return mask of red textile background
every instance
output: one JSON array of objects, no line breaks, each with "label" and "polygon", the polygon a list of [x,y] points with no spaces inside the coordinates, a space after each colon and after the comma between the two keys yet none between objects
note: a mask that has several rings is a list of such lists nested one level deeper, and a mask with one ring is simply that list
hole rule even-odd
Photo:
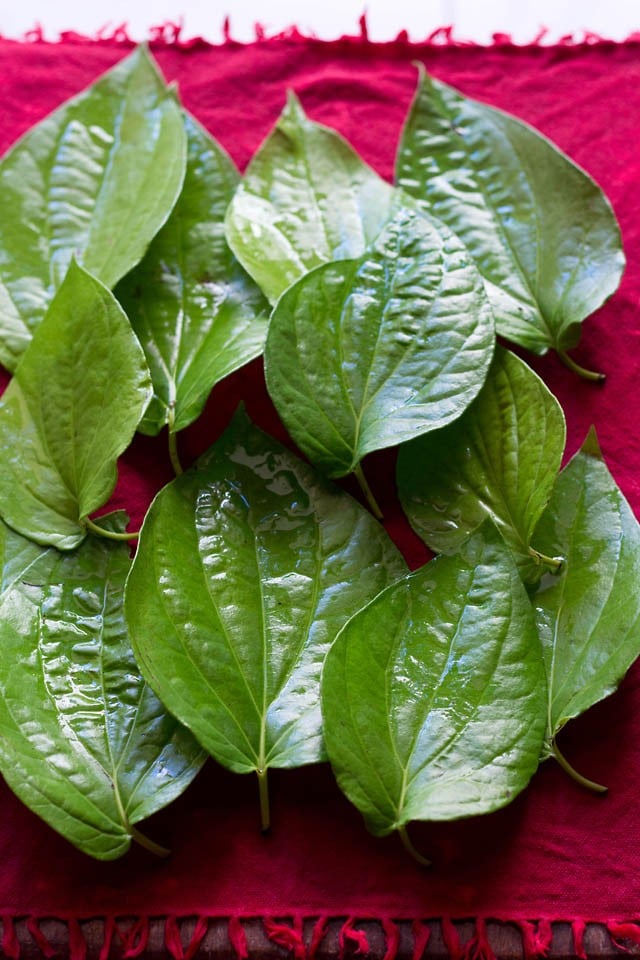
[{"label": "red textile background", "polygon": [[[501,919],[640,920],[640,669],[634,668],[617,693],[567,729],[561,742],[565,753],[584,774],[610,785],[606,798],[586,794],[549,762],[510,808],[488,817],[453,824],[413,826],[414,843],[434,859],[429,872],[410,861],[395,838],[370,838],[358,814],[338,792],[328,767],[272,774],[273,833],[265,839],[258,832],[257,787],[251,778],[232,775],[210,764],[182,799],[144,825],[147,833],[174,851],[165,863],[137,848],[118,863],[98,864],[73,849],[20,804],[4,787],[0,788],[0,914],[71,917],[123,914],[231,916],[490,917]],[[399,131],[417,80],[413,61],[420,58],[435,75],[536,125],[598,179],[612,201],[622,226],[629,267],[620,291],[586,326],[576,358],[609,374],[603,387],[579,381],[551,356],[533,363],[565,406],[571,454],[594,422],[610,467],[635,509],[640,513],[639,369],[640,248],[640,44],[599,43],[551,47],[379,44],[351,38],[330,44],[293,36],[247,45],[159,45],[153,50],[168,79],[178,81],[183,101],[244,167],[282,108],[287,87],[295,88],[311,117],[338,128],[381,174],[390,178]],[[71,37],[56,45],[0,41],[0,150],[63,100],[77,92],[129,51],[127,44],[87,42]],[[265,395],[259,362],[216,390],[201,421],[181,440],[185,462],[214,440],[241,396],[260,425],[283,436]],[[138,440],[121,464],[121,478],[112,506],[127,506],[136,526],[151,495],[171,474],[162,438]],[[393,505],[393,457],[372,457],[372,479],[391,530],[414,566],[427,557]]]}]

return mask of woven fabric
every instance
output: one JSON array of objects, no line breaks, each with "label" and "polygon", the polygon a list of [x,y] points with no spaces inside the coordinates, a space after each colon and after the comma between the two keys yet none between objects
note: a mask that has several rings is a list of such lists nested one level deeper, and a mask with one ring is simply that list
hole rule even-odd
[{"label": "woven fabric", "polygon": [[[560,743],[574,766],[611,787],[606,798],[585,793],[549,762],[513,805],[491,816],[458,823],[414,826],[413,841],[435,861],[429,872],[412,863],[395,838],[374,839],[339,792],[327,767],[272,774],[273,832],[268,838],[259,835],[256,785],[250,777],[233,776],[211,763],[180,801],[145,824],[145,832],[174,851],[162,863],[141,849],[114,863],[95,863],[68,845],[0,787],[0,914],[75,918],[118,915],[285,916],[342,916],[382,918],[471,917],[516,920],[640,920],[640,670],[635,668],[612,697],[569,726]],[[550,356],[533,364],[561,400],[568,420],[568,454],[575,451],[594,422],[608,463],[637,513],[640,509],[640,444],[638,395],[640,278],[640,45],[603,43],[542,47],[440,45],[372,44],[361,38],[324,43],[292,35],[248,45],[157,44],[153,50],[168,79],[178,81],[183,102],[244,167],[278,116],[288,87],[295,89],[312,118],[337,128],[381,175],[391,178],[397,140],[416,82],[415,60],[468,94],[503,108],[536,125],[597,179],[610,197],[621,223],[629,266],[620,291],[586,325],[576,359],[609,374],[603,387],[580,381]],[[4,149],[46,113],[85,86],[129,51],[128,44],[68,37],[58,44],[0,42],[0,149]],[[216,390],[202,418],[180,441],[186,463],[216,438],[241,397],[258,424],[280,437],[284,436],[265,394],[260,363],[254,363]],[[172,475],[163,442],[141,438],[123,459],[113,507],[126,507],[139,525],[150,496]],[[393,456],[373,456],[371,480],[380,495],[389,528],[414,567],[426,559],[426,551],[410,533],[393,501]]]}]

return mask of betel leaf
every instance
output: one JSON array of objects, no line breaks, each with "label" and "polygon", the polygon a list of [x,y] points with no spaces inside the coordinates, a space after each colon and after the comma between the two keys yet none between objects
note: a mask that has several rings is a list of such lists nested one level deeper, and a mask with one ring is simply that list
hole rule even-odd
[{"label": "betel leaf", "polygon": [[366,453],[403,442],[448,423],[458,417],[479,392],[488,371],[494,347],[493,319],[480,276],[458,238],[410,209],[401,209],[383,230],[371,251],[359,259],[323,265],[301,279],[281,297],[272,316],[265,351],[265,373],[269,392],[290,434],[308,457],[332,477],[352,473]]},{"label": "betel leaf", "polygon": [[400,449],[397,471],[400,500],[412,527],[432,550],[452,554],[490,516],[511,549],[525,579],[538,580],[543,572],[543,559],[531,544],[533,531],[550,497],[561,463],[566,433],[564,417],[560,405],[541,380],[521,359],[498,346],[487,379],[478,397],[458,420],[446,427],[411,441]]},{"label": "betel leaf", "polygon": [[0,514],[9,525],[35,541],[65,549],[75,548],[85,537],[87,516],[105,503],[111,495],[117,479],[117,457],[127,448],[151,394],[150,380],[143,353],[123,311],[109,290],[72,260],[67,275],[0,401],[0,444],[3,466],[0,476]]},{"label": "betel leaf", "polygon": [[[134,825],[169,803],[185,789],[201,767],[205,754],[187,730],[168,714],[139,673],[129,644],[123,612],[123,588],[130,563],[128,546],[90,537],[76,552],[63,554],[52,548],[39,548],[41,554],[2,596],[0,604],[0,769],[11,789],[52,827],[86,853],[103,860],[122,856],[134,838],[155,850],[157,846],[138,833]],[[127,518],[121,514],[109,517],[105,525],[114,532],[122,532]]]},{"label": "betel leaf", "polygon": [[324,758],[319,697],[320,672],[328,648],[349,616],[408,568],[382,527],[350,496],[325,482],[313,469],[256,428],[240,412],[220,440],[189,470],[158,493],[143,524],[139,545],[126,589],[125,608],[135,652],[145,676],[169,708],[219,762],[235,772],[257,772],[264,788],[267,769],[312,763]]},{"label": "betel leaf", "polygon": [[540,354],[551,348],[563,352],[579,343],[581,322],[617,289],[624,265],[619,228],[609,202],[590,177],[533,128],[499,110],[466,97],[421,70],[417,90],[401,139],[397,160],[397,183],[461,237],[475,258],[495,312],[498,333]]},{"label": "betel leaf", "polygon": [[554,737],[565,724],[614,691],[629,667],[640,653],[640,526],[602,459],[593,431],[581,449],[560,474],[551,501],[536,530],[536,542],[542,549],[561,553],[566,560],[560,577],[545,577],[533,599],[543,648],[549,690],[545,755],[555,755],[562,761]]},{"label": "betel leaf", "polygon": [[348,621],[327,656],[322,679],[322,705],[327,751],[340,787],[364,816],[369,829],[377,836],[400,830],[411,820],[446,820],[490,812],[508,803],[525,787],[537,767],[544,732],[545,678],[532,608],[509,551],[494,530],[486,530],[467,541],[454,557],[440,557],[389,587]]},{"label": "betel leaf", "polygon": [[228,241],[235,254],[272,303],[297,279],[312,268],[327,261],[359,257],[374,240],[388,219],[396,201],[396,191],[367,166],[349,144],[335,131],[308,119],[296,96],[290,91],[286,105],[273,130],[251,161],[227,213],[226,224]]},{"label": "betel leaf", "polygon": [[217,382],[262,352],[267,329],[268,303],[229,250],[224,234],[224,214],[240,178],[228,155],[192,117],[185,115],[187,138],[187,166],[183,190],[168,221],[153,240],[143,261],[115,289],[144,348],[154,384],[154,396],[139,427],[143,433],[155,434],[166,424],[178,432],[199,416],[210,390]]},{"label": "betel leaf", "polygon": [[185,169],[185,138],[181,110],[172,91],[168,89],[145,48],[140,47],[86,90],[36,125],[13,147],[0,164],[0,194],[3,214],[0,223],[0,362],[13,371],[64,276],[72,256],[79,261],[110,288],[141,259],[152,237],[166,220],[179,193]]}]

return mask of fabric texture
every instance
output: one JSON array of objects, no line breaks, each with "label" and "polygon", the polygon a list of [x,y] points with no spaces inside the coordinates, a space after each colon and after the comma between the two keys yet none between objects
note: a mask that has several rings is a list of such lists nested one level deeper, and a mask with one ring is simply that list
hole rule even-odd
[{"label": "fabric texture", "polygon": [[[251,777],[231,775],[211,762],[183,797],[145,824],[145,832],[174,851],[165,862],[135,848],[120,862],[97,863],[74,850],[0,786],[0,913],[8,917],[222,916],[234,918],[230,936],[239,956],[244,952],[239,917],[465,918],[523,921],[570,920],[579,939],[584,920],[608,922],[624,936],[633,936],[640,917],[640,669],[633,667],[618,692],[569,726],[559,742],[572,763],[588,776],[610,786],[606,798],[585,793],[549,761],[539,770],[529,788],[509,807],[490,816],[456,823],[412,826],[413,841],[435,864],[428,872],[409,859],[396,838],[376,839],[367,834],[359,813],[340,795],[328,766],[271,774],[273,829],[269,837],[260,836],[256,785]],[[417,82],[416,59],[440,78],[535,125],[597,179],[610,198],[621,224],[628,266],[620,291],[586,324],[576,360],[607,373],[605,386],[580,381],[552,356],[530,360],[563,404],[568,422],[568,455],[579,447],[592,423],[596,426],[607,462],[637,515],[640,511],[640,401],[637,390],[640,360],[640,43],[594,43],[519,47],[503,42],[487,48],[449,43],[410,44],[402,38],[383,45],[352,37],[328,44],[291,34],[250,44],[157,43],[151,47],[168,79],[176,80],[184,103],[244,168],[282,109],[287,88],[294,89],[311,117],[338,129],[376,170],[390,179],[400,130]],[[62,101],[83,88],[130,50],[127,41],[89,42],[69,34],[58,43],[0,41],[0,151]],[[202,418],[180,438],[182,457],[188,463],[218,436],[241,398],[258,424],[280,438],[285,436],[265,393],[260,362],[255,362],[216,389]],[[172,475],[163,439],[139,438],[121,462],[119,483],[110,507],[126,507],[137,527],[152,495]],[[369,472],[391,532],[414,567],[427,560],[427,552],[409,530],[393,498],[393,454],[373,455]],[[300,954],[295,925],[271,929],[274,941]],[[548,926],[526,926],[529,953],[544,951]],[[7,925],[4,950],[17,953]],[[426,944],[426,934],[416,927],[417,943]],[[167,942],[178,936],[170,924]]]}]

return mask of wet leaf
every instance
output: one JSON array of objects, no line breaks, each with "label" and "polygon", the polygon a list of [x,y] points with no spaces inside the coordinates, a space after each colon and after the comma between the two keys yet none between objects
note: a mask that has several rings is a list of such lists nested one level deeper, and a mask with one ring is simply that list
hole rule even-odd
[{"label": "wet leaf", "polygon": [[448,820],[492,811],[510,802],[535,773],[544,732],[545,678],[532,609],[510,554],[495,532],[485,539],[481,533],[465,543],[455,557],[440,557],[389,587],[347,623],[327,656],[322,682],[322,704],[327,750],[340,787],[364,815],[368,828],[377,835],[388,834],[414,820]]},{"label": "wet leaf", "polygon": [[178,432],[199,416],[212,386],[262,352],[267,329],[268,303],[232,254],[224,237],[224,215],[240,177],[225,152],[193,118],[186,114],[187,166],[183,190],[168,221],[152,242],[144,259],[119,285],[115,294],[120,299],[142,344],[152,375],[155,394],[140,425],[141,432],[155,434],[167,423]]},{"label": "wet leaf", "polygon": [[591,178],[537,131],[509,115],[465,96],[421,70],[418,87],[401,139],[396,166],[398,184],[418,199],[429,213],[445,222],[468,246],[485,281],[487,292],[494,308],[498,333],[540,354],[550,347],[563,352],[579,342],[581,322],[617,289],[624,265],[620,232],[609,202]]},{"label": "wet leaf", "polygon": [[0,514],[9,525],[39,543],[70,549],[78,545],[86,535],[85,518],[109,500],[117,479],[117,457],[127,448],[151,394],[149,376],[143,354],[126,316],[109,290],[72,261],[67,275],[0,402],[0,448],[4,465],[0,475]]},{"label": "wet leaf", "polygon": [[185,169],[185,139],[181,111],[173,92],[168,89],[145,48],[140,47],[82,93],[65,104],[30,130],[6,155],[0,165],[0,191],[3,213],[0,223],[0,362],[13,371],[63,278],[73,256],[110,288],[141,259],[150,241],[167,218],[180,191]]},{"label": "wet leaf", "polygon": [[453,553],[490,516],[511,549],[525,579],[537,581],[545,570],[532,547],[533,531],[550,497],[561,463],[566,433],[563,413],[557,401],[539,378],[524,362],[508,351],[498,347],[486,382],[476,400],[453,424],[412,441],[401,448],[398,460],[398,486],[403,509],[416,532],[434,552]]},{"label": "wet leaf", "polygon": [[[0,637],[3,653],[0,663],[0,768],[11,789],[46,822],[88,855],[111,860],[126,852],[136,831],[133,825],[168,804],[184,790],[199,770],[205,756],[190,734],[165,710],[138,671],[128,640],[122,605],[124,583],[130,564],[128,546],[91,537],[74,553],[62,554],[51,548],[37,548],[40,554],[3,594],[0,603]],[[111,516],[105,525],[116,532],[124,530],[126,519],[122,514]]]}]

